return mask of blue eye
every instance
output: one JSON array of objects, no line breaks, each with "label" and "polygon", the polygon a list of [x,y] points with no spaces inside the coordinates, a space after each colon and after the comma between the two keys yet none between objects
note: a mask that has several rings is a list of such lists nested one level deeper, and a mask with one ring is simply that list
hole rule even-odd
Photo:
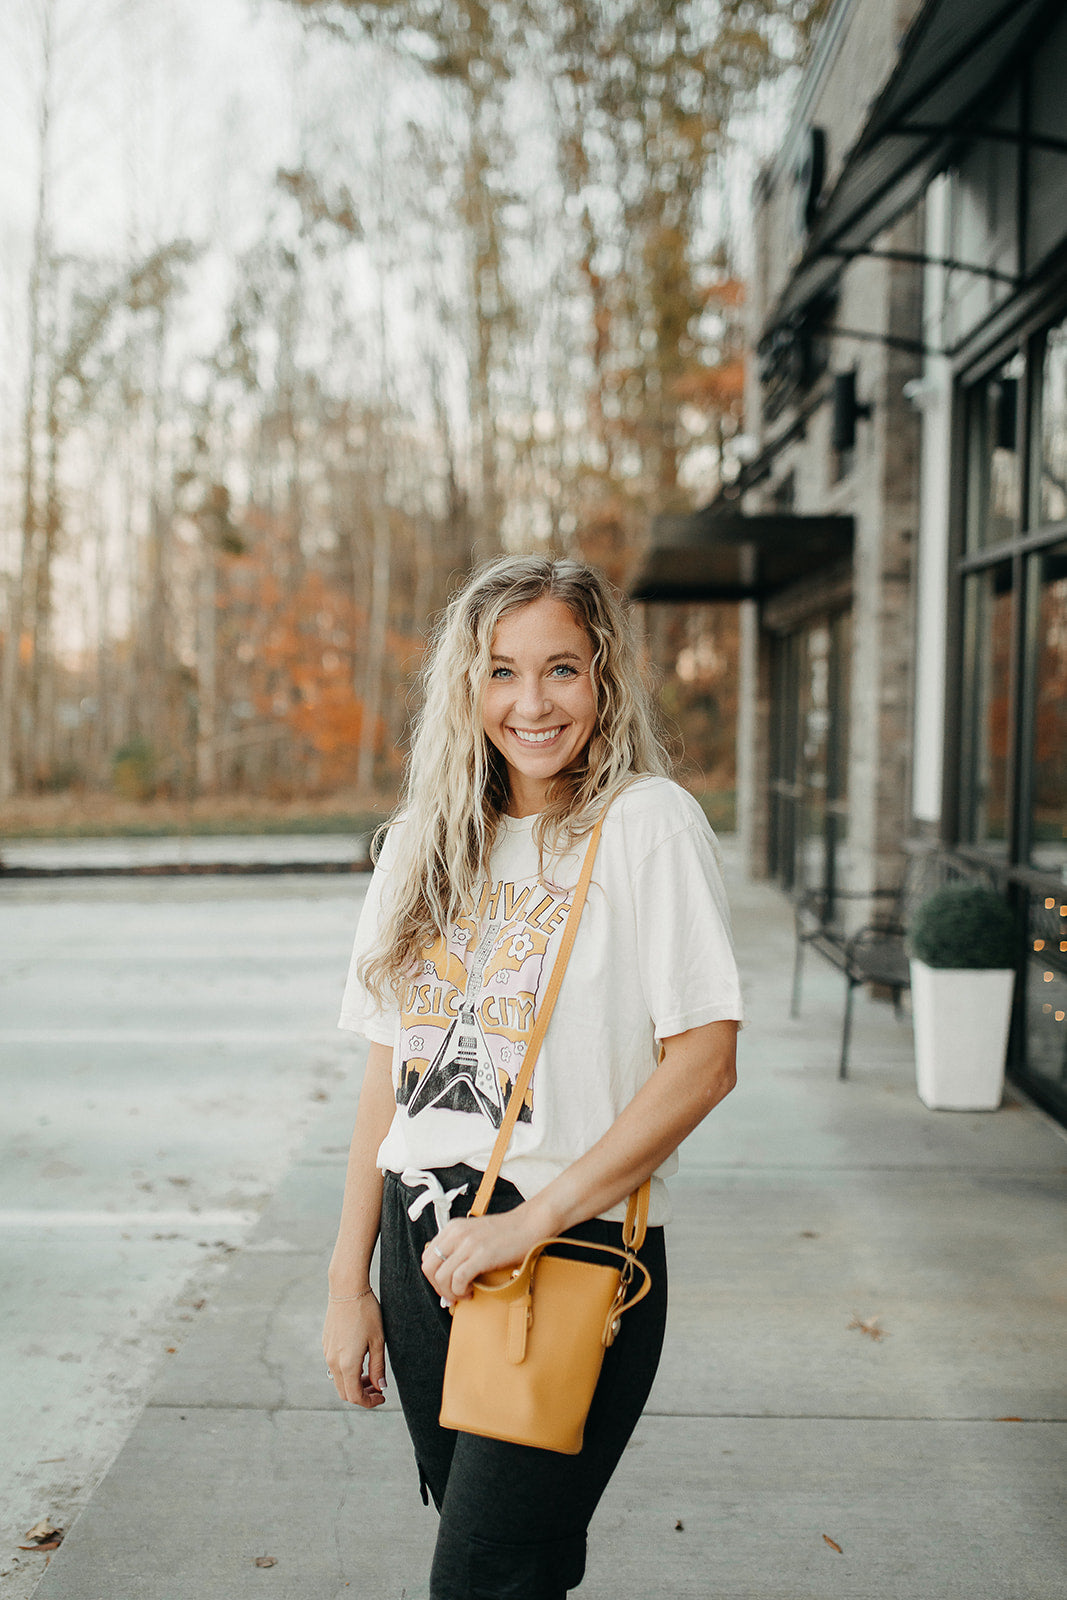
[{"label": "blue eye", "polygon": [[575,669],[566,663],[558,663],[553,669],[553,675],[561,674],[568,677],[574,677],[577,675]]},{"label": "blue eye", "polygon": [[501,666],[494,669],[491,673],[491,678],[496,679],[506,677],[511,675],[511,669]]}]

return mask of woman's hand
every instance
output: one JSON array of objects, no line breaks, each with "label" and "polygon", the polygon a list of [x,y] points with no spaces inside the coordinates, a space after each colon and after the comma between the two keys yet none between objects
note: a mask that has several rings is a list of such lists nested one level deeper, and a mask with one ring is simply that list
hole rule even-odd
[{"label": "woman's hand", "polygon": [[340,1398],[367,1410],[384,1404],[386,1383],[385,1370],[385,1347],[379,1303],[373,1293],[368,1293],[355,1301],[329,1302],[322,1337],[323,1354]]},{"label": "woman's hand", "polygon": [[423,1273],[448,1305],[469,1296],[472,1280],[484,1272],[520,1265],[531,1247],[545,1236],[532,1213],[528,1202],[509,1211],[473,1218],[455,1218],[425,1247],[421,1263]]}]

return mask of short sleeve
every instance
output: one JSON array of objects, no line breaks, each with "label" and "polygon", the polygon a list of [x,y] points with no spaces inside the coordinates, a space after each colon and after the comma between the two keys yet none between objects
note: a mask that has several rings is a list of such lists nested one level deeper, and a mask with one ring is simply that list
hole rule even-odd
[{"label": "short sleeve", "polygon": [[389,884],[389,868],[396,852],[391,847],[392,836],[390,832],[371,879],[358,922],[341,1008],[339,1027],[356,1032],[376,1043],[394,1046],[399,1030],[399,1007],[387,989],[386,1002],[383,1006],[367,991],[359,976],[359,966],[376,941]]},{"label": "short sleeve", "polygon": [[689,822],[654,847],[635,870],[633,883],[641,980],[648,1009],[658,1038],[665,1038],[714,1021],[735,1020],[744,1025],[744,1011],[739,976],[732,946],[728,904],[712,832],[703,819]]}]

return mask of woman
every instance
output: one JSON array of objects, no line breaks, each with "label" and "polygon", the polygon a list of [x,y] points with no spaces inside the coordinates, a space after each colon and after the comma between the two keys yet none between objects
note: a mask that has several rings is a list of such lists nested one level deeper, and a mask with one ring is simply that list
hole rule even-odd
[{"label": "woman", "polygon": [[[371,1039],[352,1145],[322,1344],[340,1397],[369,1410],[383,1403],[387,1347],[420,1472],[441,1516],[430,1582],[431,1600],[559,1600],[583,1578],[587,1524],[639,1417],[657,1369],[666,1310],[665,1184],[678,1144],[733,1087],[736,1034],[742,1011],[715,840],[696,802],[668,779],[625,610],[602,577],[577,562],[505,557],[478,571],[448,608],[429,656],[403,805],[388,830],[360,921],[340,1022]],[[445,1430],[438,1423],[450,1311],[480,1273],[520,1262],[535,1242],[561,1232],[618,1246],[627,1196],[651,1174],[650,1224],[641,1253],[654,1289],[627,1317],[606,1358],[577,1457]],[[491,1150],[554,957],[590,830],[602,812],[605,821],[571,959],[487,1216],[466,1218]],[[370,1262],[380,1235],[380,1302],[370,1288]]]}]

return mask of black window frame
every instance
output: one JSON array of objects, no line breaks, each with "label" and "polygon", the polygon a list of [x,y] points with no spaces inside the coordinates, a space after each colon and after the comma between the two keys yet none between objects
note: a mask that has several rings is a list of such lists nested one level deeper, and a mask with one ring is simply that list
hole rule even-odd
[{"label": "black window frame", "polygon": [[[1067,888],[1058,876],[1031,864],[1038,608],[1035,572],[1044,553],[1067,540],[1067,519],[1040,524],[1039,486],[1034,485],[1042,444],[1040,411],[1047,332],[1067,321],[1067,269],[1055,290],[1031,301],[1030,314],[968,366],[960,364],[955,375],[952,446],[954,479],[964,490],[954,497],[950,522],[950,577],[947,628],[949,671],[946,675],[946,736],[942,822],[942,842],[965,861],[979,865],[1000,882],[1019,915],[1018,984],[1008,1063],[1010,1075],[1059,1118],[1067,1121],[1067,1071],[1060,1085],[1030,1069],[1028,1054],[1029,1019],[1037,997],[1034,987],[1046,970],[1067,977],[1067,957],[1047,937],[1048,906],[1067,903]],[[965,837],[972,779],[964,770],[968,741],[965,719],[970,674],[965,623],[965,591],[968,579],[1010,566],[1011,592],[1005,852]],[[969,494],[978,478],[970,455],[975,435],[969,424],[977,388],[1016,352],[1024,357],[1016,420],[1021,479],[1013,537],[982,548],[968,549]]]}]

